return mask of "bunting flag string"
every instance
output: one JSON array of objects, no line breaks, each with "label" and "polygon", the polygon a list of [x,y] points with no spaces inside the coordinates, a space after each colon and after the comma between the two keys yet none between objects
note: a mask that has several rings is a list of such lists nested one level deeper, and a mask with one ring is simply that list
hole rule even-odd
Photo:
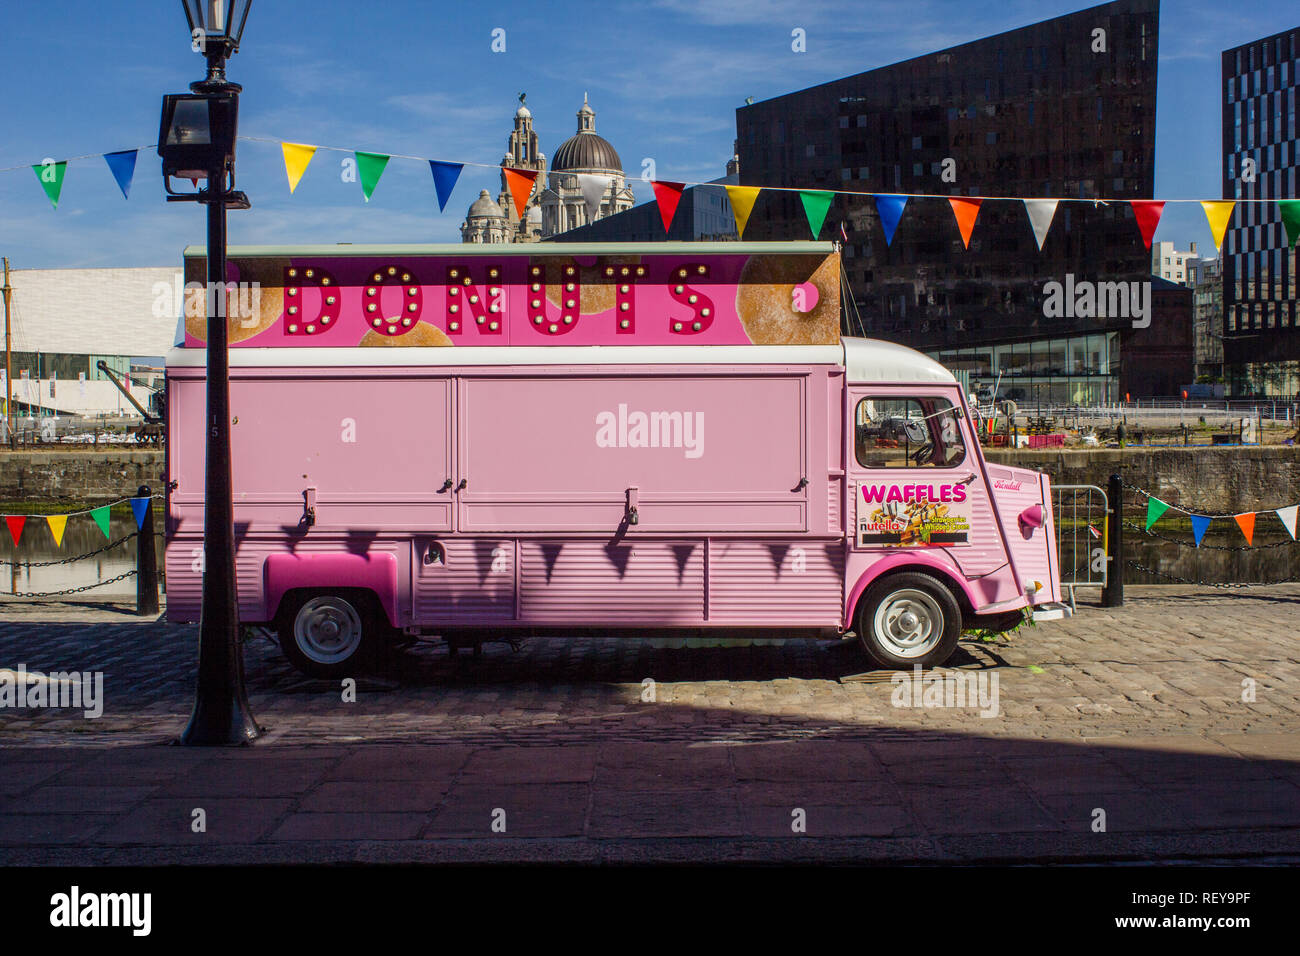
[{"label": "bunting flag string", "polygon": [[522,219],[525,213],[527,203],[539,174],[537,170],[526,170],[507,167],[502,167],[515,207],[517,216]]},{"label": "bunting flag string", "polygon": [[1133,209],[1143,240],[1147,249],[1151,249],[1153,237],[1165,206],[1165,202],[1153,200],[1131,200],[1130,204]]},{"label": "bunting flag string", "polygon": [[291,195],[293,194],[305,171],[315,154],[317,147],[306,144],[283,142],[281,146]]},{"label": "bunting flag string", "polygon": [[1149,532],[1155,523],[1167,512],[1171,510],[1187,515],[1190,520],[1198,548],[1203,536],[1213,520],[1224,518],[1232,518],[1244,537],[1248,547],[1253,547],[1253,537],[1258,516],[1270,512],[1275,513],[1292,540],[1296,540],[1297,515],[1300,511],[1300,505],[1293,505],[1275,509],[1265,509],[1234,514],[1202,514],[1167,503],[1148,493],[1147,514],[1145,530]]},{"label": "bunting flag string", "polygon": [[57,208],[66,173],[67,161],[51,161],[32,165],[34,171],[53,208]]},{"label": "bunting flag string", "polygon": [[950,205],[956,218],[963,242],[965,248],[969,249],[970,238],[977,219],[981,203],[981,199],[965,198],[954,198],[949,200]]},{"label": "bunting flag string", "polygon": [[669,230],[680,200],[685,183],[654,180],[652,185],[666,233]]},{"label": "bunting flag string", "polygon": [[744,231],[747,224],[760,191],[760,187],[738,186],[727,185],[725,188],[730,202],[737,226],[738,237],[743,239]]},{"label": "bunting flag string", "polygon": [[833,192],[818,190],[800,190],[800,197],[814,240],[818,238],[834,196]]},{"label": "bunting flag string", "polygon": [[44,515],[4,515],[4,520],[15,546],[19,544],[26,524],[29,518],[43,518],[47,524],[57,547],[61,547],[69,518],[89,515],[106,538],[110,537],[110,516],[112,508],[125,502],[130,504],[138,531],[142,529],[144,521],[153,499],[162,499],[162,495],[151,496],[134,496],[90,509],[65,513]]},{"label": "bunting flag string", "polygon": [[[1144,244],[1150,248],[1165,207],[1170,203],[1198,203],[1203,210],[1216,247],[1220,250],[1236,206],[1243,203],[1277,204],[1289,245],[1300,243],[1300,200],[1247,198],[1233,200],[1080,198],[1070,197],[955,196],[932,193],[873,194],[857,190],[806,189],[795,186],[725,186],[736,216],[738,234],[743,236],[760,191],[798,192],[812,235],[819,236],[832,200],[838,195],[873,198],[889,246],[909,199],[944,199],[950,204],[966,249],[984,201],[1021,201],[1041,252],[1061,202],[1091,204],[1095,207],[1128,202],[1131,207]],[[390,159],[397,158],[427,163],[432,173],[440,211],[444,210],[465,166],[500,170],[514,199],[517,213],[521,216],[538,178],[538,172],[487,163],[451,162],[420,157],[362,151],[341,147],[305,144],[254,136],[239,136],[239,140],[280,145],[290,190],[293,195],[316,151],[324,149],[353,154],[364,199],[368,202]],[[50,159],[31,165],[52,208],[57,209],[69,162],[99,157],[107,163],[122,194],[128,199],[140,150],[151,146],[92,154],[57,161]],[[656,180],[651,183],[666,231],[670,226],[685,188],[718,185],[714,183]],[[577,181],[592,218],[596,217],[613,177],[579,174]],[[0,167],[0,173],[24,167]]]},{"label": "bunting flag string", "polygon": [[613,181],[613,177],[593,174],[577,174],[580,192],[582,193],[590,218],[594,220],[599,214],[600,207]]},{"label": "bunting flag string", "polygon": [[445,211],[445,207],[463,168],[463,164],[443,162],[435,160],[428,160],[434,182],[439,205],[439,212]]},{"label": "bunting flag string", "polygon": [[1294,247],[1300,239],[1300,200],[1291,199],[1278,201],[1282,220],[1288,240],[1288,247]]},{"label": "bunting flag string", "polygon": [[354,151],[358,174],[362,188],[364,200],[368,202],[391,157],[387,154],[363,151]]},{"label": "bunting flag string", "polygon": [[138,154],[138,150],[133,149],[102,154],[125,199],[129,199],[129,193],[132,182]]},{"label": "bunting flag string", "polygon": [[1226,230],[1235,207],[1235,201],[1202,201],[1201,203],[1212,233],[1216,250],[1221,249]]},{"label": "bunting flag string", "polygon": [[891,244],[895,232],[909,197],[905,195],[893,194],[883,194],[873,196],[880,220],[885,233],[887,246]]},{"label": "bunting flag string", "polygon": [[1032,227],[1039,251],[1042,251],[1043,245],[1052,223],[1059,203],[1057,199],[1025,199],[1023,203]]}]

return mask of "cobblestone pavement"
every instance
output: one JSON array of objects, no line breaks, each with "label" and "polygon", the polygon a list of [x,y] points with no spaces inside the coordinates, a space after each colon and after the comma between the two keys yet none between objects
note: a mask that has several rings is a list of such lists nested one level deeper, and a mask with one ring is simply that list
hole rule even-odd
[{"label": "cobblestone pavement", "polygon": [[[0,709],[0,860],[59,862],[223,862],[307,859],[987,859],[1300,856],[1300,585],[1236,591],[1134,587],[1119,610],[1081,604],[1075,619],[1029,627],[996,642],[965,641],[950,670],[997,682],[997,716],[981,717],[979,707],[895,707],[899,691],[888,672],[867,673],[855,647],[806,641],[741,647],[671,646],[664,642],[575,639],[487,645],[481,655],[450,655],[439,641],[399,650],[357,680],[356,702],[345,702],[338,683],[300,677],[263,636],[245,645],[251,708],[268,732],[256,747],[232,752],[162,747],[185,726],[193,698],[197,628],[136,619],[119,606],[6,605],[0,615],[0,666],[35,671],[103,671],[105,708],[98,720],[56,709]],[[191,834],[190,812],[202,804],[211,823],[206,834]],[[490,829],[489,816],[499,808],[510,818],[509,838]],[[1098,808],[1110,816],[1106,834],[1093,832]],[[796,817],[805,813],[806,838],[792,841]]]}]

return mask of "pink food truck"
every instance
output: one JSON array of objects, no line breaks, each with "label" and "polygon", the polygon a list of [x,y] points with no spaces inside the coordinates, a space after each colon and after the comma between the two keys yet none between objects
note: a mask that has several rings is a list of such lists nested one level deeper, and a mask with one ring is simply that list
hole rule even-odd
[{"label": "pink food truck", "polygon": [[[840,257],[834,243],[673,244],[233,247],[229,254],[228,316],[238,603],[242,622],[276,628],[288,660],[309,674],[347,674],[383,642],[437,634],[457,644],[527,635],[657,635],[856,638],[876,665],[942,665],[965,627],[1007,628],[1025,616],[1064,617],[1047,476],[984,461],[964,393],[949,370],[895,343],[840,337]],[[202,578],[205,383],[203,253],[186,250],[186,315],[167,363],[167,615],[172,621],[198,620]]]}]

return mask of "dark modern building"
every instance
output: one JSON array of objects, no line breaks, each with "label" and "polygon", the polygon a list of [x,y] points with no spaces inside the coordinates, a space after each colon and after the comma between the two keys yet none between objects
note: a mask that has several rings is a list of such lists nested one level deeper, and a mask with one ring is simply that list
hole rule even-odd
[{"label": "dark modern building", "polygon": [[[1300,288],[1297,284],[1297,252],[1289,246],[1276,203],[1239,202],[1223,246],[1223,343],[1225,368],[1233,394],[1296,395],[1300,390]],[[1300,139],[1297,135],[1297,51],[1300,26],[1223,52],[1223,198],[1244,200],[1296,198],[1300,177]]]},{"label": "dark modern building", "polygon": [[[848,329],[922,348],[981,382],[1009,373],[1027,400],[1084,402],[1119,398],[1123,344],[1133,325],[1126,316],[1048,315],[1046,286],[1051,282],[1144,283],[1151,280],[1150,258],[1126,200],[1153,196],[1159,0],[1121,0],[740,108],[736,116],[742,184],[939,196],[910,200],[889,246],[870,197],[836,196],[822,236],[847,238],[844,264],[857,312],[847,305]],[[768,191],[760,196],[744,236],[747,240],[806,238],[807,222],[797,194]],[[1017,196],[1119,200],[1108,204],[1061,203],[1041,253]],[[967,250],[945,196],[1013,197],[984,203]]]}]

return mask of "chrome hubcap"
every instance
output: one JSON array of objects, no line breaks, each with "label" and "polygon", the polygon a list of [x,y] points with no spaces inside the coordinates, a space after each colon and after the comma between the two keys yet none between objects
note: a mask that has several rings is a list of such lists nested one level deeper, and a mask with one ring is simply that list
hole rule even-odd
[{"label": "chrome hubcap", "polygon": [[904,589],[890,594],[879,604],[873,617],[873,629],[882,646],[897,657],[914,658],[923,656],[939,643],[944,629],[944,614],[937,601],[926,592],[914,589]]},{"label": "chrome hubcap", "polygon": [[361,643],[362,629],[359,615],[350,603],[338,597],[322,596],[307,601],[298,612],[294,626],[295,642],[304,655],[316,663],[329,664],[345,661],[355,653]]}]

